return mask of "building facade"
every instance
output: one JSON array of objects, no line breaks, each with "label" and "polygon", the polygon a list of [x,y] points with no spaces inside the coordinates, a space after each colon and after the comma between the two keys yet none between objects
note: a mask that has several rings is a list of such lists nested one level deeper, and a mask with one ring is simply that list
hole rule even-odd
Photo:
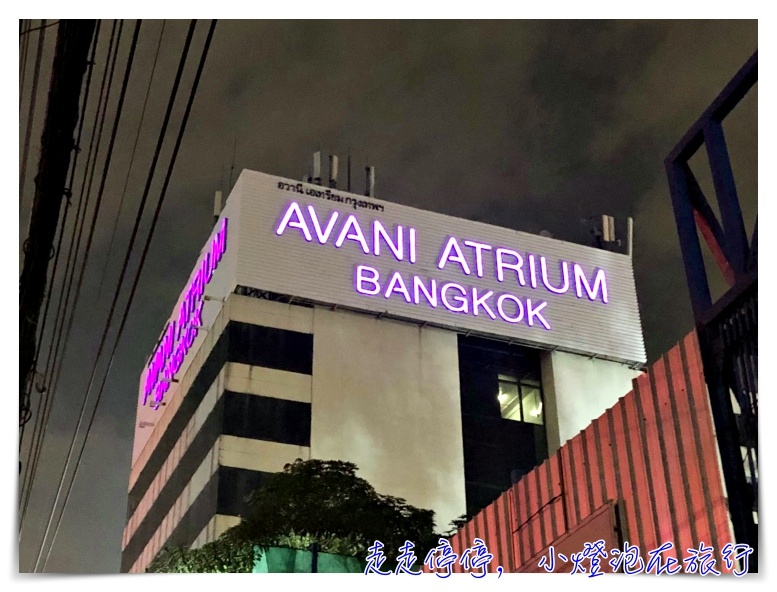
[{"label": "building facade", "polygon": [[645,360],[631,261],[625,255],[427,212],[397,204],[250,171],[243,171],[141,376],[126,529],[123,538],[122,571],[143,572],[164,545],[201,546],[239,522],[247,494],[294,459],[335,459],[353,462],[379,492],[401,497],[416,506],[435,510],[439,530],[464,513],[472,516],[550,456],[626,393]]}]

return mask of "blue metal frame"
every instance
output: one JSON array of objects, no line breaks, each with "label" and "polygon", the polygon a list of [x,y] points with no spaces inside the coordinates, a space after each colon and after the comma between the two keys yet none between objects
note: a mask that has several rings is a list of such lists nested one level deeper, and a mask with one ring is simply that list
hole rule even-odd
[{"label": "blue metal frame", "polygon": [[[729,507],[736,542],[748,545],[754,549],[748,571],[758,572],[758,524],[754,516],[757,512],[758,392],[757,369],[757,217],[752,242],[748,241],[722,125],[722,121],[757,82],[757,51],[737,73],[665,160],[665,164],[692,307],[697,329],[728,497]],[[689,166],[689,160],[703,145],[706,149],[721,219],[717,219]],[[729,291],[713,303],[697,230],[704,237],[729,285]],[[734,414],[731,392],[735,397],[741,413]],[[747,452],[746,459],[742,459],[742,446]]]}]

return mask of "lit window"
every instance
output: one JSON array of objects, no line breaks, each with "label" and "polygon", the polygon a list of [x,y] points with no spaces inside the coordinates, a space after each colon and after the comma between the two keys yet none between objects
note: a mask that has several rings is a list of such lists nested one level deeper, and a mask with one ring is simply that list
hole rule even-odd
[{"label": "lit window", "polygon": [[520,389],[515,378],[510,376],[499,375],[499,389],[498,398],[500,405],[502,418],[512,420],[521,421]]},{"label": "lit window", "polygon": [[543,408],[539,382],[525,380],[521,382],[520,386],[524,421],[530,423],[541,425],[544,423],[543,418]]},{"label": "lit window", "polygon": [[544,419],[541,392],[539,382],[526,379],[520,380],[515,376],[500,374],[498,378],[498,392],[497,396],[500,406],[501,416],[505,419],[543,425]]}]

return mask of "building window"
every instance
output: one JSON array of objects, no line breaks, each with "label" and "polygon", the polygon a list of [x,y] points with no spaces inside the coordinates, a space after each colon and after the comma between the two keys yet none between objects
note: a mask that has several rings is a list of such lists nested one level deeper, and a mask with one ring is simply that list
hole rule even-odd
[{"label": "building window", "polygon": [[508,420],[521,421],[538,425],[543,425],[543,409],[540,385],[539,381],[527,379],[520,379],[516,376],[508,374],[498,374],[498,391],[497,398],[500,405],[501,417]]}]

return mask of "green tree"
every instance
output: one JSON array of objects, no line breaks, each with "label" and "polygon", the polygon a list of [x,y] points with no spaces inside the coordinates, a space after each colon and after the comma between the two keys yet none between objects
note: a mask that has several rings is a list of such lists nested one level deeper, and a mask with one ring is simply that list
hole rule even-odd
[{"label": "green tree", "polygon": [[364,558],[370,545],[381,540],[389,564],[393,562],[401,545],[408,541],[414,542],[417,560],[414,568],[418,568],[428,550],[437,545],[439,535],[434,533],[434,511],[415,508],[403,499],[378,493],[367,481],[357,476],[356,464],[340,461],[309,460],[296,462],[286,466],[283,472],[272,475],[265,484],[249,496],[247,510],[240,524],[227,531],[220,539],[197,550],[166,549],[158,555],[147,571],[164,572],[194,572],[251,571],[254,545],[262,549],[277,545],[306,550],[315,541],[321,551]]}]

